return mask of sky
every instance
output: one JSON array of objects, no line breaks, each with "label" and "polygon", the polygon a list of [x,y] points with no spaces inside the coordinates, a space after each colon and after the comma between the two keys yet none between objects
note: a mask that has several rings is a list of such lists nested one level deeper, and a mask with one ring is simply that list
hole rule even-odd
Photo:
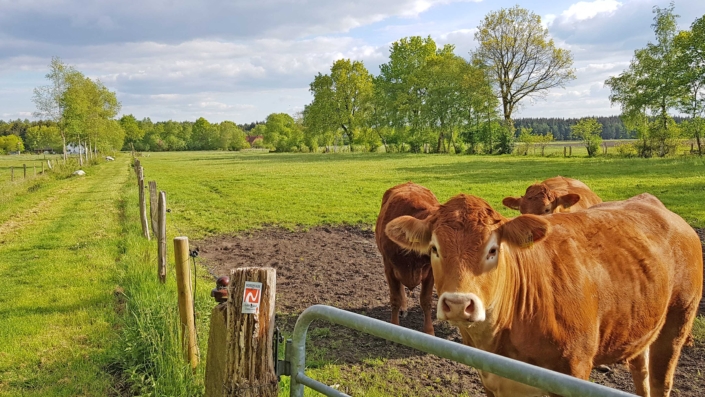
[{"label": "sky", "polygon": [[[618,115],[620,108],[610,105],[605,80],[622,72],[629,64],[634,51],[654,41],[652,7],[668,7],[668,1],[657,0],[533,1],[475,0],[256,0],[130,0],[0,0],[0,119],[34,118],[33,88],[48,84],[45,77],[52,56],[57,56],[91,78],[98,79],[115,92],[122,105],[121,114],[132,114],[139,119],[149,116],[153,121],[206,119],[212,122],[231,120],[241,124],[265,119],[270,113],[297,113],[313,100],[308,87],[317,73],[328,73],[334,61],[343,58],[361,60],[372,74],[379,74],[379,65],[388,61],[390,44],[406,36],[431,36],[439,45],[454,44],[456,54],[467,58],[477,44],[473,34],[487,13],[518,5],[538,14],[558,47],[572,51],[577,78],[562,88],[551,89],[543,98],[523,102],[513,117],[577,117]],[[674,3],[680,29],[688,29],[693,21],[705,14],[705,0],[679,0]]]}]

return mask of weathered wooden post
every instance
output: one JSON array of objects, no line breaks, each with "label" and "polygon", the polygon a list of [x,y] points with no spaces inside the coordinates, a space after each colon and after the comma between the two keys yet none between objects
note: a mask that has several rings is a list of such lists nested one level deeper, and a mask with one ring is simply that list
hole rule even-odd
[{"label": "weathered wooden post", "polygon": [[224,385],[226,365],[226,358],[225,348],[227,341],[227,304],[228,296],[227,289],[230,279],[227,275],[216,279],[216,287],[211,291],[211,295],[219,304],[212,309],[209,331],[208,348],[205,377],[206,397],[222,397],[224,393]]},{"label": "weathered wooden post", "polygon": [[138,171],[141,166],[139,159],[135,159],[134,162],[134,168],[136,175],[139,175],[139,171]]},{"label": "weathered wooden post", "polygon": [[155,181],[149,181],[148,184],[150,196],[150,217],[152,230],[155,235],[158,235],[158,221],[159,223],[158,214],[158,203],[159,197],[157,193],[157,186]]},{"label": "weathered wooden post", "polygon": [[568,156],[567,155],[567,147],[564,146],[564,157]]},{"label": "weathered wooden post", "polygon": [[196,368],[198,364],[198,359],[194,313],[189,262],[189,245],[187,237],[175,237],[174,242],[175,266],[177,283],[178,297],[178,303],[181,322],[181,334],[182,346],[184,346],[186,357],[190,364],[192,369]]},{"label": "weathered wooden post", "polygon": [[26,179],[27,169],[26,164],[23,164],[23,179]]},{"label": "weathered wooden post", "polygon": [[569,156],[572,157],[572,146],[569,146]]},{"label": "weathered wooden post", "polygon": [[143,168],[139,166],[138,173],[138,182],[139,198],[140,214],[141,222],[142,226],[143,236],[149,240],[150,240],[149,226],[148,226],[146,210],[146,203],[145,198],[144,185]]},{"label": "weathered wooden post", "polygon": [[14,181],[14,166],[12,166],[10,167],[11,171],[11,181]]},{"label": "weathered wooden post", "polygon": [[273,343],[276,283],[276,271],[272,268],[259,268],[250,267],[231,270],[230,281],[228,288],[226,349],[226,367],[223,396],[254,397],[276,397],[278,393],[278,384],[273,353]]},{"label": "weathered wooden post", "polygon": [[41,170],[42,176],[45,172],[44,162],[41,162],[42,166],[42,172]]},{"label": "weathered wooden post", "polygon": [[165,283],[166,279],[166,264],[167,260],[166,237],[166,195],[164,191],[161,191],[159,195],[157,212],[158,224],[156,233],[158,241],[158,277],[161,283]]}]

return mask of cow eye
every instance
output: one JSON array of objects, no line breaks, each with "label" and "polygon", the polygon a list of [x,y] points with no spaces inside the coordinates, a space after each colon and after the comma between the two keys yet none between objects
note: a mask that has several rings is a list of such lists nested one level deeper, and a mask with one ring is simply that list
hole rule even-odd
[{"label": "cow eye", "polygon": [[438,256],[438,252],[436,247],[435,246],[431,246],[431,252],[433,255]]},{"label": "cow eye", "polygon": [[550,209],[548,208],[546,208],[545,211],[545,213],[550,213]]},{"label": "cow eye", "polygon": [[497,253],[497,249],[494,247],[490,249],[489,252],[490,255],[495,255]]}]

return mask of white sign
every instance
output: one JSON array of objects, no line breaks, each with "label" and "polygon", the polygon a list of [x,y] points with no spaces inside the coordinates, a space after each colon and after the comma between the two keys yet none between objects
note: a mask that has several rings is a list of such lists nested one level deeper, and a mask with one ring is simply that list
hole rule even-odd
[{"label": "white sign", "polygon": [[261,298],[262,283],[256,282],[246,281],[244,291],[243,297],[242,312],[244,314],[258,314]]}]

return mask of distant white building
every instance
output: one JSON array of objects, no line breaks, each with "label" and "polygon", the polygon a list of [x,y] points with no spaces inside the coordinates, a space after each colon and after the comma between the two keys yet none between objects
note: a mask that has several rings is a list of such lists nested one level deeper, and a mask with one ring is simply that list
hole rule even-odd
[{"label": "distant white building", "polygon": [[73,143],[70,143],[66,145],[67,150],[67,154],[80,154],[78,153],[85,154],[86,152],[86,148],[82,145],[77,145]]}]

